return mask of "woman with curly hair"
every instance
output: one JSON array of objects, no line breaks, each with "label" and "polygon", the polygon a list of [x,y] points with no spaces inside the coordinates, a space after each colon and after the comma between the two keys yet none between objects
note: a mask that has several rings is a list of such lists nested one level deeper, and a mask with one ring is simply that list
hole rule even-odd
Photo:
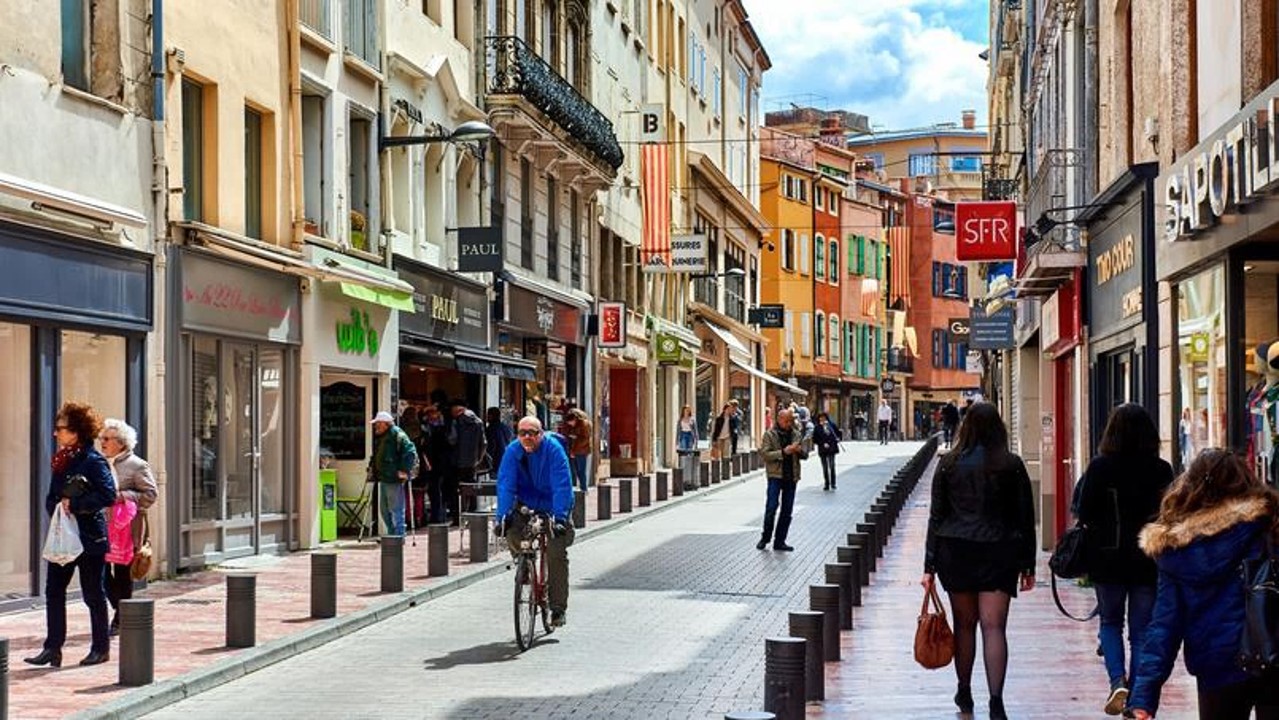
[{"label": "woman with curly hair", "polygon": [[1140,532],[1140,547],[1156,561],[1158,581],[1153,615],[1135,664],[1129,710],[1138,719],[1153,717],[1158,709],[1161,690],[1183,645],[1186,670],[1197,679],[1200,719],[1247,720],[1255,708],[1257,720],[1279,720],[1279,685],[1273,673],[1268,677],[1252,677],[1236,664],[1245,617],[1245,586],[1241,571],[1243,561],[1262,557],[1279,532],[1279,495],[1252,474],[1243,459],[1227,450],[1212,448],[1203,451],[1163,497],[1158,518]]},{"label": "woman with curly hair", "polygon": [[107,460],[93,447],[102,427],[102,420],[90,405],[69,402],[64,404],[55,417],[54,434],[57,448],[52,459],[52,476],[45,502],[46,513],[62,512],[75,518],[84,550],[74,561],[65,565],[47,562],[45,590],[47,633],[41,654],[23,660],[32,665],[61,666],[63,645],[66,638],[66,590],[73,574],[78,568],[83,599],[90,612],[92,641],[90,653],[81,661],[80,665],[96,665],[109,660],[109,632],[105,586],[105,556],[109,548],[106,511],[116,500],[116,489]]}]

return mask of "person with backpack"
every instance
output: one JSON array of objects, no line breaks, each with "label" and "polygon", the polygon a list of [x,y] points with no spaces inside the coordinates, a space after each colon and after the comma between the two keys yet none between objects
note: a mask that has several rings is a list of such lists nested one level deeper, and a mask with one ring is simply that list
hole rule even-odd
[{"label": "person with backpack", "polygon": [[[487,443],[483,423],[474,412],[467,408],[464,400],[454,399],[450,406],[451,424],[448,434],[450,449],[450,465],[452,472],[448,474],[442,488],[450,515],[450,521],[455,527],[460,523],[459,500],[458,490],[461,484],[474,484],[476,471],[486,459]],[[467,512],[473,511],[475,507],[467,507]],[[469,502],[474,503],[473,497]]]}]

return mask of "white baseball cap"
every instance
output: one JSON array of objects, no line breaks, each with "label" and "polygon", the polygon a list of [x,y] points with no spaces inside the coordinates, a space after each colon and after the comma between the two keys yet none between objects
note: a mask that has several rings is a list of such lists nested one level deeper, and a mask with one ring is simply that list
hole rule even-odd
[{"label": "white baseball cap", "polygon": [[379,411],[371,421],[371,425],[380,422],[385,422],[390,424],[394,424],[395,420],[391,413],[387,411]]}]

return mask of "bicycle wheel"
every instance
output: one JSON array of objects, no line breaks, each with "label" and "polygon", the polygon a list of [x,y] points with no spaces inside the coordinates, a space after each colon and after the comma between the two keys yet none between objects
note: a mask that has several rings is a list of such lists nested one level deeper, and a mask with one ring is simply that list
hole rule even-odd
[{"label": "bicycle wheel", "polygon": [[537,612],[537,599],[535,589],[534,563],[531,558],[524,557],[519,560],[516,570],[514,590],[514,617],[516,642],[522,652],[533,645]]}]

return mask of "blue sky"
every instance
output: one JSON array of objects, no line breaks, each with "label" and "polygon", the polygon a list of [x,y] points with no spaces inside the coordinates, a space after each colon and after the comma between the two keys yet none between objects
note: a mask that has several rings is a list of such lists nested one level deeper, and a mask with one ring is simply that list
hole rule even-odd
[{"label": "blue sky", "polygon": [[889,130],[913,128],[941,122],[958,122],[963,109],[976,109],[980,126],[987,116],[986,86],[987,66],[977,55],[987,46],[988,0],[744,0],[749,16],[774,65],[765,75],[762,102],[764,111],[788,108],[790,102],[827,109],[844,109],[869,115],[873,125]]}]

